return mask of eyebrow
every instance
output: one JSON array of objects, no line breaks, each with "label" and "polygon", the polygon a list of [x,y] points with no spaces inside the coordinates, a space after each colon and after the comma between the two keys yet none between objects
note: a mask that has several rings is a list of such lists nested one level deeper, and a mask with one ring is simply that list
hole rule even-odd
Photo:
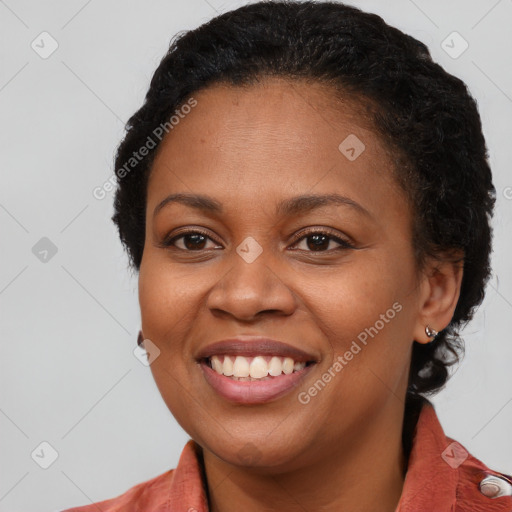
[{"label": "eyebrow", "polygon": [[[303,214],[322,207],[332,205],[339,205],[351,207],[360,213],[371,218],[370,212],[361,205],[348,197],[335,193],[325,195],[307,194],[291,198],[283,201],[277,205],[276,211],[276,215],[289,216]],[[223,208],[221,203],[209,196],[200,194],[190,194],[179,193],[172,194],[163,199],[154,209],[153,218],[168,204],[177,203],[209,213],[215,213],[219,214],[223,212]]]}]

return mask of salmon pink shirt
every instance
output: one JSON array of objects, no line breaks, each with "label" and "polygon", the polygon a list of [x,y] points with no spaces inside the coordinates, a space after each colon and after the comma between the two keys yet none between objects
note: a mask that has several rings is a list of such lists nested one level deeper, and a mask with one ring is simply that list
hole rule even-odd
[{"label": "salmon pink shirt", "polygon": [[[512,477],[492,470],[467,452],[464,447],[445,435],[438,419],[433,405],[428,402],[422,407],[415,430],[402,493],[395,512],[512,512]],[[182,451],[177,467],[146,481],[136,485],[117,497],[88,505],[66,509],[64,512],[209,512],[205,485],[202,475],[203,469],[201,447],[190,439]]]}]

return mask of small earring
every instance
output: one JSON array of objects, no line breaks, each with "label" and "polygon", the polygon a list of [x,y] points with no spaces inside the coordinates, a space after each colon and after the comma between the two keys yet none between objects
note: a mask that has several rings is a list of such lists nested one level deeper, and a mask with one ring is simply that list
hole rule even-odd
[{"label": "small earring", "polygon": [[426,335],[430,338],[432,338],[431,342],[438,334],[438,331],[432,329],[428,324],[425,328]]},{"label": "small earring", "polygon": [[143,331],[139,331],[138,336],[137,343],[139,347],[142,343],[143,343],[144,339],[142,332]]}]

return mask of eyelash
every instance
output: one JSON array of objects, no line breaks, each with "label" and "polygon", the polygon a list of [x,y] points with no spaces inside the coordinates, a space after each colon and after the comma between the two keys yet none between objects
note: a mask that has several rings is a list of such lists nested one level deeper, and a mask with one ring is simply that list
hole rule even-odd
[{"label": "eyelash", "polygon": [[[297,236],[293,241],[293,245],[295,245],[302,240],[314,235],[326,235],[331,240],[340,244],[338,248],[322,251],[315,251],[299,250],[301,251],[313,253],[330,253],[334,251],[350,249],[355,249],[354,245],[334,234],[330,231],[325,229],[322,230],[318,229],[306,229]],[[197,253],[208,249],[191,250],[178,248],[173,244],[179,239],[191,234],[199,234],[217,243],[217,242],[210,237],[209,234],[201,230],[197,229],[183,232],[171,238],[167,238],[162,242],[161,247],[180,250],[186,252],[199,252]]]}]

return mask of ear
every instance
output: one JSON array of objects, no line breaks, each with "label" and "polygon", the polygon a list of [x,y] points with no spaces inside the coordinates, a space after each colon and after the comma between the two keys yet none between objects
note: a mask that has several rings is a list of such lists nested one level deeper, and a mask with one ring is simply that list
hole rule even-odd
[{"label": "ear", "polygon": [[463,272],[463,262],[461,253],[456,253],[457,259],[453,258],[445,261],[432,260],[426,265],[420,286],[418,321],[414,329],[414,340],[420,343],[425,344],[433,340],[426,335],[425,329],[427,325],[439,332],[448,326],[453,316],[459,298]]}]

